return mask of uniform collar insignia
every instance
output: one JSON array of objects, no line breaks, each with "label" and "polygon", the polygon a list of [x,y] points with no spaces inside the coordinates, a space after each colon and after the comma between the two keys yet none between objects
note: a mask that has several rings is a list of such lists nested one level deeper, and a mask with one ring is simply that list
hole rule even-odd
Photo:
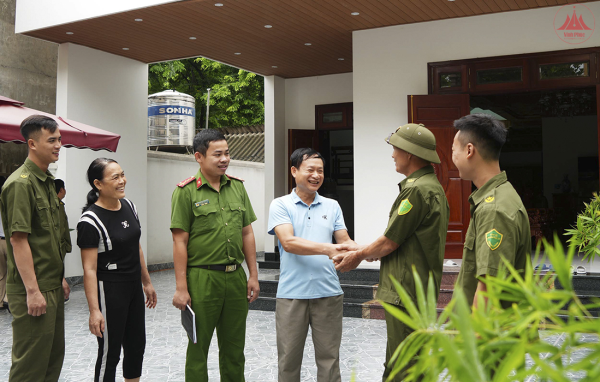
[{"label": "uniform collar insignia", "polygon": [[487,197],[491,195],[495,189],[507,181],[507,174],[503,171],[500,173],[493,177],[486,183],[480,188],[472,193],[469,198],[469,202],[473,205],[479,205]]},{"label": "uniform collar insignia", "polygon": [[178,182],[178,187],[182,188],[193,181],[195,178],[196,177],[192,176],[190,177],[179,183]]},{"label": "uniform collar insignia", "polygon": [[227,175],[225,176],[231,179],[234,179],[244,182],[244,179],[242,179],[238,177],[233,176],[228,174],[224,174]]}]

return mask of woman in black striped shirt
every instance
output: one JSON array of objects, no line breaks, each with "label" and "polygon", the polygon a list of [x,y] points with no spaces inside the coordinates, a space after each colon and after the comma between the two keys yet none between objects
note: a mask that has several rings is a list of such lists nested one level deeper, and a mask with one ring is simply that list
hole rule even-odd
[{"label": "woman in black striped shirt", "polygon": [[125,197],[126,176],[117,161],[105,158],[98,158],[92,162],[87,172],[88,180],[92,188],[87,197],[87,204],[77,226],[78,235],[77,243],[81,250],[82,261],[84,270],[84,285],[90,313],[89,326],[91,333],[97,336],[98,344],[98,353],[94,382],[115,382],[116,368],[120,359],[121,346],[124,352],[123,371],[125,382],[138,381],[141,375],[145,343],[145,329],[144,292],[146,296],[145,305],[149,308],[155,308],[157,299],[156,293],[150,279],[140,243],[141,229],[135,205]]}]

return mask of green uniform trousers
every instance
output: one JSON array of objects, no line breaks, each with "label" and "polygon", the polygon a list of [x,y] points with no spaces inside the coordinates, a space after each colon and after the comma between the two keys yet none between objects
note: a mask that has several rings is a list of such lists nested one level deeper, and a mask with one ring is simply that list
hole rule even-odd
[{"label": "green uniform trousers", "polygon": [[23,294],[9,294],[10,307],[13,317],[12,325],[13,331],[12,364],[9,377],[10,382],[34,381],[39,382],[54,382],[58,381],[62,368],[65,350],[64,323],[64,292],[61,287],[47,292],[41,292],[47,303],[46,313],[36,317],[28,315],[27,296]]},{"label": "green uniform trousers", "polygon": [[244,352],[246,325],[246,320],[248,312],[247,287],[246,275],[241,265],[236,271],[228,273],[221,271],[198,268],[187,268],[187,279],[188,289],[192,302],[191,306],[195,313],[196,320],[197,344],[188,343],[185,372],[187,382],[208,382],[207,358],[211,340],[216,327],[219,350],[219,362],[221,382],[244,382]]},{"label": "green uniform trousers", "polygon": [[[382,381],[387,381],[388,376],[394,365],[388,366],[389,361],[393,354],[404,339],[414,331],[385,310],[385,316],[387,332],[386,360],[384,366],[384,372]],[[403,372],[399,372],[391,381],[397,382],[402,381],[405,376]],[[400,309],[407,313],[405,309],[401,306],[396,306]],[[409,363],[409,368],[412,363]]]}]

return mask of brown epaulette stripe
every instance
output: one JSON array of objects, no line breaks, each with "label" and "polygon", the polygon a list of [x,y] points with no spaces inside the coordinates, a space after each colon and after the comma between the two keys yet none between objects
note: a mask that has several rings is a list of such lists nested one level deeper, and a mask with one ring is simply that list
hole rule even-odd
[{"label": "brown epaulette stripe", "polygon": [[179,183],[178,182],[178,186],[182,188],[191,182],[195,179],[195,176],[192,176],[190,177]]},{"label": "brown epaulette stripe", "polygon": [[228,174],[225,175],[229,178],[235,179],[240,181],[245,182],[245,180],[234,176],[232,176]]}]

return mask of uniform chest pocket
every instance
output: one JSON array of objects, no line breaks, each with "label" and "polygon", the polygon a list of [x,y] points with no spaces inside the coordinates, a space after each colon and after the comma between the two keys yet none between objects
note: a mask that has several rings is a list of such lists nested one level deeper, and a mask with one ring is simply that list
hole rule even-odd
[{"label": "uniform chest pocket", "polygon": [[40,218],[39,221],[40,225],[44,228],[49,228],[50,224],[49,226],[51,215],[50,206],[48,201],[42,198],[37,198],[36,201],[36,206],[37,212]]},{"label": "uniform chest pocket", "polygon": [[192,226],[193,233],[202,233],[210,231],[217,228],[218,224],[218,220],[217,209],[214,205],[206,205],[198,207],[193,207],[194,219]]},{"label": "uniform chest pocket", "polygon": [[475,236],[468,234],[465,240],[463,252],[463,267],[465,272],[474,272],[476,268],[476,260],[474,248],[475,244]]},{"label": "uniform chest pocket", "polygon": [[234,227],[238,228],[242,228],[243,224],[243,215],[245,214],[246,210],[245,206],[241,203],[231,202],[229,204],[229,220],[228,224]]}]

